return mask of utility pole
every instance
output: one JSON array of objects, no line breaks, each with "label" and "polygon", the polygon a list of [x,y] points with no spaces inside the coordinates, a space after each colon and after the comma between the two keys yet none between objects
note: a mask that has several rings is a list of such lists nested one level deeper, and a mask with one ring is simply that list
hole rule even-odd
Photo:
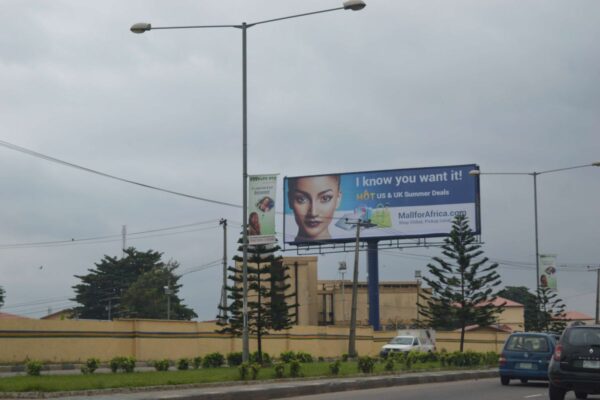
[{"label": "utility pole", "polygon": [[416,319],[418,327],[416,328],[420,328],[420,299],[419,301],[420,294],[421,276],[422,278],[421,271],[422,270],[415,270],[415,272],[414,276],[416,280],[417,286],[417,301],[416,299],[417,313]]},{"label": "utility pole", "polygon": [[600,322],[600,265],[597,267],[588,266],[589,271],[596,271],[597,275],[596,299],[595,318],[595,323],[597,326]]},{"label": "utility pole", "polygon": [[356,341],[357,307],[357,296],[358,282],[359,260],[360,232],[360,227],[372,227],[376,225],[369,222],[371,221],[363,221],[359,218],[356,223],[349,222],[346,218],[346,223],[356,225],[355,257],[354,263],[352,292],[351,309],[350,329],[349,334],[349,342],[348,353],[349,357],[354,358],[356,357]]},{"label": "utility pole", "polygon": [[224,323],[227,319],[227,309],[226,311],[227,304],[227,294],[226,290],[227,280],[227,219],[220,219],[219,224],[223,226],[223,279],[221,295],[221,317]]},{"label": "utility pole", "polygon": [[170,320],[171,308],[171,295],[173,294],[173,290],[171,288],[171,281],[169,277],[167,285],[165,288],[165,293],[167,297],[167,320]]},{"label": "utility pole", "polygon": [[345,261],[340,261],[339,264],[338,270],[341,275],[341,285],[342,307],[342,315],[343,321],[346,321],[345,306],[345,296],[344,289],[345,285],[344,280],[344,275],[347,270],[347,266]]},{"label": "utility pole", "polygon": [[122,227],[122,258],[126,257],[125,256],[126,243],[127,231],[127,227],[128,226],[124,225]]}]

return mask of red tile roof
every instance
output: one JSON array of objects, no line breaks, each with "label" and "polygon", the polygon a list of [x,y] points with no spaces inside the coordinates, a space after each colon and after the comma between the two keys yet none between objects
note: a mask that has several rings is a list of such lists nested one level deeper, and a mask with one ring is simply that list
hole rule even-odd
[{"label": "red tile roof", "polygon": [[576,311],[568,311],[562,316],[555,319],[558,319],[570,321],[593,320],[594,320],[594,317],[592,317],[584,313]]},{"label": "red tile roof", "polygon": [[30,318],[13,314],[0,312],[0,319],[30,319]]}]

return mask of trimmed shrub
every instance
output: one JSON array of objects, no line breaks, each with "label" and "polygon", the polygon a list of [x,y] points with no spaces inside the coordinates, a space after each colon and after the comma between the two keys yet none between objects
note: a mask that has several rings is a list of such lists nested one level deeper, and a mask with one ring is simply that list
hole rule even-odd
[{"label": "trimmed shrub", "polygon": [[278,378],[283,378],[285,374],[285,364],[283,363],[278,363],[274,365],[274,369],[275,377]]},{"label": "trimmed shrub", "polygon": [[98,368],[100,363],[99,359],[95,358],[90,358],[86,360],[86,364],[85,365],[81,367],[81,372],[84,374],[93,374],[97,368]]},{"label": "trimmed shrub", "polygon": [[393,371],[394,369],[394,357],[388,357],[385,363],[385,371]]},{"label": "trimmed shrub", "polygon": [[338,360],[335,361],[329,364],[329,370],[331,374],[336,376],[340,374],[339,373],[341,368],[341,362]]},{"label": "trimmed shrub", "polygon": [[43,363],[40,361],[34,360],[30,360],[26,362],[26,371],[27,375],[32,376],[40,376],[42,368],[43,368]]},{"label": "trimmed shrub", "polygon": [[[262,364],[265,365],[271,365],[271,358],[269,354],[265,352],[262,352]],[[258,351],[254,352],[249,355],[249,361],[252,363],[258,363],[260,364],[258,357]]]},{"label": "trimmed shrub", "polygon": [[192,363],[194,369],[198,369],[201,367],[202,363],[202,357],[198,356],[193,358]]},{"label": "trimmed shrub", "polygon": [[312,355],[306,352],[305,352],[300,351],[296,353],[296,358],[299,362],[304,363],[312,363],[314,360]]},{"label": "trimmed shrub", "polygon": [[301,375],[301,366],[300,362],[296,360],[292,360],[289,364],[290,364],[290,376],[293,377],[300,377]]},{"label": "trimmed shrub", "polygon": [[323,356],[319,356],[318,358],[318,362],[324,362],[325,360]]},{"label": "trimmed shrub", "polygon": [[285,363],[289,363],[294,360],[296,360],[296,353],[292,351],[287,351],[280,353],[280,357],[281,361]]},{"label": "trimmed shrub", "polygon": [[135,367],[136,359],[133,357],[123,357],[122,361],[121,368],[125,373],[131,373],[134,371]]},{"label": "trimmed shrub", "polygon": [[349,355],[347,353],[343,353],[345,354],[342,354],[342,360],[343,362],[347,362],[349,358]]},{"label": "trimmed shrub", "polygon": [[170,362],[168,359],[165,359],[161,360],[157,360],[153,362],[153,367],[154,367],[156,371],[168,371],[170,366]]},{"label": "trimmed shrub", "polygon": [[227,354],[227,364],[230,366],[238,366],[242,364],[243,356],[242,352],[232,352]]},{"label": "trimmed shrub", "polygon": [[419,352],[413,350],[408,352],[405,356],[404,363],[406,367],[406,368],[410,369],[414,363],[415,364],[419,359]]},{"label": "trimmed shrub", "polygon": [[177,365],[177,369],[180,370],[188,370],[190,365],[190,360],[187,358],[182,358],[178,360]]},{"label": "trimmed shrub", "polygon": [[363,373],[372,373],[374,369],[375,363],[375,359],[368,356],[358,357],[358,370]]},{"label": "trimmed shrub", "polygon": [[245,380],[248,378],[249,372],[250,367],[248,363],[241,363],[238,368],[238,370],[240,377],[241,380]]},{"label": "trimmed shrub", "polygon": [[261,364],[257,363],[252,363],[250,366],[251,378],[252,380],[256,380],[260,371],[261,367]]},{"label": "trimmed shrub", "polygon": [[112,372],[114,373],[118,372],[119,369],[121,365],[123,357],[115,357],[111,359],[109,363],[109,366]]},{"label": "trimmed shrub", "polygon": [[224,364],[225,360],[223,355],[222,354],[218,352],[214,352],[209,354],[205,356],[202,362],[202,366],[205,368],[215,368],[220,367]]}]

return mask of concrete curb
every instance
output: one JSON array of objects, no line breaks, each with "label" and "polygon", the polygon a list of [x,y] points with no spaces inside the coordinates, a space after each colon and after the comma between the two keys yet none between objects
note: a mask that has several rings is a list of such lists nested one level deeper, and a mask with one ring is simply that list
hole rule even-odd
[{"label": "concrete curb", "polygon": [[[144,399],[176,398],[178,400],[266,400],[298,396],[398,386],[429,383],[480,379],[497,377],[499,372],[495,369],[479,371],[453,371],[422,373],[410,373],[399,375],[389,375],[370,377],[362,377],[309,380],[296,380],[263,382],[259,381],[241,385],[237,383],[233,386],[222,385],[216,386],[196,386],[190,385],[129,389],[117,389],[46,393],[33,392],[25,393],[0,393],[0,398],[47,398],[106,395],[128,394],[141,393]],[[167,392],[179,391],[179,393],[165,396]]]}]

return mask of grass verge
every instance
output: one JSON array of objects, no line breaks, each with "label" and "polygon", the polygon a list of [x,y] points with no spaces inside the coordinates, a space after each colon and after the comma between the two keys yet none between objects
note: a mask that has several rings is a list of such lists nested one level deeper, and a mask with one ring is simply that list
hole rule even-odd
[{"label": "grass verge", "polygon": [[[21,376],[0,378],[0,392],[43,392],[72,391],[117,388],[127,388],[192,384],[205,384],[236,381],[241,382],[237,367],[223,367],[184,371],[117,373],[104,373],[88,375],[61,375]],[[302,363],[301,372],[301,377],[334,377],[329,373],[329,362]],[[402,365],[397,365],[394,372],[404,371],[409,372],[442,370],[439,362],[413,364],[409,371]],[[361,375],[358,371],[357,362],[341,362],[339,377]],[[276,379],[273,367],[263,367],[258,376],[258,380]],[[377,362],[372,375],[391,373],[386,371],[384,363]],[[285,377],[289,377],[289,366],[286,366]],[[459,368],[444,367],[443,370],[455,370]]]}]

